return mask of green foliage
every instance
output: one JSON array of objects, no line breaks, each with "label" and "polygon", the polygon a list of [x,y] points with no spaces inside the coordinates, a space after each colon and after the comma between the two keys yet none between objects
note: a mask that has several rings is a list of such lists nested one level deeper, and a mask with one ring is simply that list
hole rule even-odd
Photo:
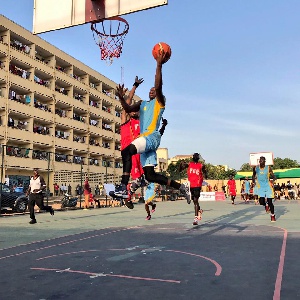
[{"label": "green foliage", "polygon": [[300,166],[298,162],[295,160],[294,160],[287,158],[282,159],[280,158],[275,158],[274,161],[273,169],[283,169],[292,168],[296,168]]},{"label": "green foliage", "polygon": [[251,171],[254,169],[248,164],[250,163],[244,163],[241,167],[239,171],[240,172],[246,172]]},{"label": "green foliage", "polygon": [[[172,179],[176,180],[185,179],[187,178],[187,169],[188,163],[192,160],[188,159],[183,159],[185,160],[179,160],[175,163],[170,164],[168,167],[167,171]],[[205,165],[207,172],[207,179],[217,179],[219,180],[228,179],[230,175],[231,175],[235,176],[236,172],[237,171],[233,169],[225,171],[225,167],[220,165],[216,166],[213,165],[208,163],[209,164],[205,164]],[[179,172],[180,166],[180,165],[184,164],[185,162],[186,166],[181,172]]]}]

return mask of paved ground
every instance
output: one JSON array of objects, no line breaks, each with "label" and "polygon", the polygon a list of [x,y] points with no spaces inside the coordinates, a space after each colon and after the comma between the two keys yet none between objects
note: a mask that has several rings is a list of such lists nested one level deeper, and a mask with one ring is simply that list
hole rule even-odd
[{"label": "paved ground", "polygon": [[243,203],[233,206],[228,202],[201,202],[204,213],[201,225],[192,227],[193,207],[184,201],[175,202],[159,202],[151,221],[146,221],[143,204],[137,204],[134,210],[120,207],[87,210],[57,211],[53,217],[45,213],[37,214],[37,225],[28,225],[29,215],[24,215],[1,217],[0,248],[0,299],[34,299],[161,299],[254,299],[258,300],[300,299],[298,278],[300,259],[298,254],[300,246],[300,207],[297,201],[290,202],[286,201],[275,202],[277,222],[271,224],[269,215],[265,213],[262,207]]}]

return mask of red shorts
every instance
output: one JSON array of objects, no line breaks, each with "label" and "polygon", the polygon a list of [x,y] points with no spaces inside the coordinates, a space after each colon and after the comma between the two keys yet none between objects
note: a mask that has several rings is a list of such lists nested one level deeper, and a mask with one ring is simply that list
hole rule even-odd
[{"label": "red shorts", "polygon": [[133,180],[134,180],[140,177],[144,173],[142,167],[140,160],[140,154],[135,154],[137,155],[132,156],[132,163],[131,176]]},{"label": "red shorts", "polygon": [[232,196],[236,196],[236,190],[229,190],[229,194]]}]

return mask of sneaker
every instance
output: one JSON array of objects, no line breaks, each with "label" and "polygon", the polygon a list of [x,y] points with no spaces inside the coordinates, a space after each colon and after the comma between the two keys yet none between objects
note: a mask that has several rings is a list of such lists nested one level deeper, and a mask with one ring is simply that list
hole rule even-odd
[{"label": "sneaker", "polygon": [[271,215],[271,222],[276,222],[276,220],[275,215]]},{"label": "sneaker", "polygon": [[266,213],[270,213],[270,209],[268,205],[266,205],[265,208]]},{"label": "sneaker", "polygon": [[148,215],[145,220],[151,220],[151,215]]},{"label": "sneaker", "polygon": [[124,200],[125,204],[124,202],[125,205],[127,208],[132,209],[134,208],[134,205],[132,201],[130,200],[132,199],[125,199],[125,202]]},{"label": "sneaker", "polygon": [[156,204],[153,204],[152,207],[151,213],[154,213],[156,209]]},{"label": "sneaker", "polygon": [[193,225],[198,225],[198,219],[199,218],[195,217],[193,223]]},{"label": "sneaker", "polygon": [[234,205],[234,201],[233,200],[231,204]]},{"label": "sneaker", "polygon": [[191,202],[190,184],[188,181],[186,182],[185,183],[181,185],[180,190],[184,195],[184,196],[186,199],[188,204],[192,203]]},{"label": "sneaker", "polygon": [[115,189],[114,195],[117,197],[124,198],[124,199],[128,199],[129,197],[126,185],[124,184],[119,184],[121,185],[117,185]]},{"label": "sneaker", "polygon": [[139,182],[133,181],[130,185],[130,186],[129,190],[131,194],[134,194],[135,192],[140,186]]},{"label": "sneaker", "polygon": [[32,219],[29,223],[30,224],[36,224],[37,223],[36,219]]}]

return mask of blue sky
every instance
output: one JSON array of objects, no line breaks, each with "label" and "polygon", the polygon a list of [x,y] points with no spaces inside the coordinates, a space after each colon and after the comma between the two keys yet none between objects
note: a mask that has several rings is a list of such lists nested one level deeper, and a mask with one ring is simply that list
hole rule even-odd
[{"label": "blue sky", "polygon": [[[208,163],[228,165],[238,170],[242,164],[249,161],[249,153],[270,151],[274,152],[274,157],[289,158],[300,161],[299,140],[298,130],[300,121],[298,116],[300,92],[300,29],[299,22],[300,0],[258,0],[244,1],[236,0],[186,1],[169,0],[169,5],[124,16],[130,24],[130,29],[124,44],[122,57],[110,66],[100,60],[100,54],[92,36],[89,24],[47,33],[39,34],[42,38],[116,82],[121,82],[121,67],[124,71],[124,84],[130,88],[136,75],[146,79],[136,93],[143,99],[147,99],[149,90],[153,86],[156,63],[151,54],[152,46],[161,41],[168,43],[172,49],[172,58],[163,66],[163,91],[167,99],[167,103],[164,117],[168,119],[169,123],[162,140],[161,147],[169,148],[169,156],[199,152]],[[0,13],[32,32],[33,0],[20,0],[8,1],[0,0]]]}]

